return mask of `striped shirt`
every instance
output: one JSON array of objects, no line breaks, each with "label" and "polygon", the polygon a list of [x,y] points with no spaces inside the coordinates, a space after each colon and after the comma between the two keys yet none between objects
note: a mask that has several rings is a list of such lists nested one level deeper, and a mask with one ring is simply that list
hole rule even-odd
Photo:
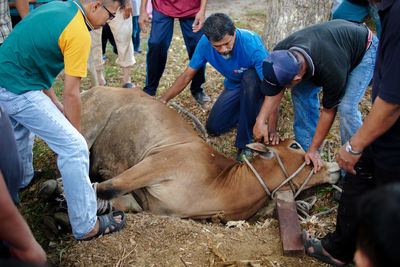
[{"label": "striped shirt", "polygon": [[8,1],[6,0],[0,0],[0,45],[5,40],[12,30],[12,25],[9,10]]}]

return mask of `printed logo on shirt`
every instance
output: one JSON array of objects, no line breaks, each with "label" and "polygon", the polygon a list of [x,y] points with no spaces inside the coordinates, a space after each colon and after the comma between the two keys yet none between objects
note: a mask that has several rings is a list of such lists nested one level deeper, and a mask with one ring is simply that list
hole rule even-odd
[{"label": "printed logo on shirt", "polygon": [[248,71],[248,68],[242,67],[238,70],[234,70],[235,73],[242,73],[246,71],[247,69]]}]

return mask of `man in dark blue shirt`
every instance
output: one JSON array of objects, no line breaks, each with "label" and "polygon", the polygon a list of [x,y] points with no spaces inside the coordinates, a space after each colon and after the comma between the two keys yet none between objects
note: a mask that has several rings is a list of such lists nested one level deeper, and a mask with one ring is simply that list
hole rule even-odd
[{"label": "man in dark blue shirt", "polygon": [[392,0],[383,0],[379,7],[382,26],[382,32],[380,38],[374,75],[374,82],[372,94],[373,106],[363,125],[349,141],[341,148],[336,156],[336,160],[341,168],[347,171],[347,175],[345,179],[344,190],[339,205],[336,228],[334,232],[327,235],[320,241],[316,241],[304,231],[304,238],[307,254],[328,263],[339,266],[352,260],[356,248],[357,226],[356,220],[358,204],[362,195],[378,187],[391,183],[400,181],[400,87],[398,81],[400,74],[400,19],[400,1]]}]

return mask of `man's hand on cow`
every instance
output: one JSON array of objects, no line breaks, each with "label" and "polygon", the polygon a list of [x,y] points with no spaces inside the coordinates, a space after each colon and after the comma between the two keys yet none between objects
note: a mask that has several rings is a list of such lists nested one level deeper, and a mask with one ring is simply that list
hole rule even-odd
[{"label": "man's hand on cow", "polygon": [[268,134],[268,140],[269,142],[265,144],[278,145],[280,141],[283,141],[283,137],[282,139],[276,131],[270,131]]},{"label": "man's hand on cow", "polygon": [[167,101],[162,98],[160,98],[156,99],[156,100],[163,104],[167,104]]},{"label": "man's hand on cow", "polygon": [[262,142],[262,140],[267,144],[269,144],[268,133],[269,135],[267,126],[264,121],[264,123],[260,123],[256,121],[256,122],[253,128],[253,135],[256,140],[260,142]]},{"label": "man's hand on cow", "polygon": [[342,146],[336,155],[336,161],[341,169],[342,169],[355,175],[356,173],[355,169],[354,168],[355,164],[357,163],[361,156],[361,154],[359,155],[353,155],[346,151],[345,146],[346,145]]},{"label": "man's hand on cow", "polygon": [[305,156],[305,161],[308,166],[312,161],[314,168],[314,173],[318,172],[324,165],[324,162],[323,162],[319,153],[318,150],[309,149],[306,153]]}]

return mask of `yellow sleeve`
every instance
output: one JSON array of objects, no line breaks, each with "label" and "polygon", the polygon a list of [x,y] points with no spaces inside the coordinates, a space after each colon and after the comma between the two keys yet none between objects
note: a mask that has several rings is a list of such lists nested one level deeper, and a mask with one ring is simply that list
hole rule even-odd
[{"label": "yellow sleeve", "polygon": [[79,77],[86,77],[87,73],[87,63],[91,46],[91,38],[89,32],[85,23],[82,15],[79,9],[75,16],[67,26],[62,33],[59,38],[59,46],[64,57],[64,63],[65,73],[72,76]]}]

